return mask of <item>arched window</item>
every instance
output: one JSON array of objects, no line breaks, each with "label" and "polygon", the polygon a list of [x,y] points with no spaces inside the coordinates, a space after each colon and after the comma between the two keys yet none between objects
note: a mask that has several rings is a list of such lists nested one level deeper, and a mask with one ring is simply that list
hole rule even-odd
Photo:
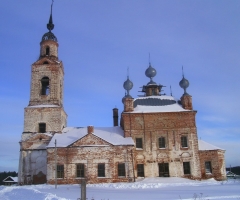
[{"label": "arched window", "polygon": [[43,64],[49,64],[46,60]]},{"label": "arched window", "polygon": [[41,90],[41,95],[48,95],[49,93],[49,78],[47,77],[43,77],[41,80],[42,89]]},{"label": "arched window", "polygon": [[50,51],[50,48],[48,47],[46,47],[46,55],[49,55]]}]

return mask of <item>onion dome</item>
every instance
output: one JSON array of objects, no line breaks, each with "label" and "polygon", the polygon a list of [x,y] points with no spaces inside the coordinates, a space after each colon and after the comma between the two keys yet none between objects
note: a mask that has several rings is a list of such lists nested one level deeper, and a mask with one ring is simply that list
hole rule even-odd
[{"label": "onion dome", "polygon": [[49,22],[47,25],[47,29],[50,31],[46,33],[42,36],[42,41],[51,40],[57,42],[57,39],[55,35],[51,32],[54,28],[54,26],[52,18],[52,8],[53,2],[51,5],[51,11],[50,15]]},{"label": "onion dome", "polygon": [[129,78],[129,76],[127,76],[127,80],[124,82],[123,87],[126,91],[125,95],[122,99],[122,103],[124,103],[124,100],[127,98],[132,98],[132,97],[129,92],[133,87],[133,83],[132,82]]},{"label": "onion dome", "polygon": [[129,77],[126,78],[128,79],[124,82],[123,86],[125,90],[131,90],[133,88],[133,84],[132,81],[129,80]]},{"label": "onion dome", "polygon": [[184,89],[188,88],[189,86],[189,81],[183,77],[181,81],[179,83],[180,87]]},{"label": "onion dome", "polygon": [[[189,82],[186,78],[185,80],[184,74],[182,76],[184,77],[182,79],[179,83],[180,87],[184,89],[184,95],[189,95],[186,91],[186,90],[189,86]],[[183,67],[182,70],[183,72]]]},{"label": "onion dome", "polygon": [[149,67],[146,69],[145,74],[148,78],[152,78],[157,74],[156,70],[152,67],[150,63],[149,62]]}]

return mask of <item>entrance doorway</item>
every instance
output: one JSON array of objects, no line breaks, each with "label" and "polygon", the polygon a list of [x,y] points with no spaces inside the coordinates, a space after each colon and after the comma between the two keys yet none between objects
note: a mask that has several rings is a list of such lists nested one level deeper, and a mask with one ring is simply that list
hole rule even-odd
[{"label": "entrance doorway", "polygon": [[169,177],[169,163],[160,163],[158,164],[159,166],[159,177]]}]

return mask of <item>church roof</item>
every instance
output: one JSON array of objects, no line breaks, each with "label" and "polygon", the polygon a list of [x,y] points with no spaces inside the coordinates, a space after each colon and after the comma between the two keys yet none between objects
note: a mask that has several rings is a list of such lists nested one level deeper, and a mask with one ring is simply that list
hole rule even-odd
[{"label": "church roof", "polygon": [[[128,137],[124,138],[124,134],[123,130],[119,127],[94,127],[94,131],[92,134],[100,138],[113,145],[134,145],[134,140],[130,137]],[[51,140],[48,146],[46,147],[55,147],[55,140],[57,140],[57,147],[66,147],[87,135],[88,133],[87,127],[66,127],[66,129],[65,127],[60,135],[60,133],[56,133]],[[101,145],[95,145],[98,146],[103,146]]]},{"label": "church roof", "polygon": [[131,113],[145,113],[164,112],[177,112],[190,111],[183,108],[182,107],[174,97],[170,96],[148,96],[146,97],[141,97],[134,99],[134,111]]},{"label": "church roof", "polygon": [[198,142],[199,150],[203,150],[201,151],[208,150],[225,150],[218,147],[206,142],[202,140],[198,140]]}]

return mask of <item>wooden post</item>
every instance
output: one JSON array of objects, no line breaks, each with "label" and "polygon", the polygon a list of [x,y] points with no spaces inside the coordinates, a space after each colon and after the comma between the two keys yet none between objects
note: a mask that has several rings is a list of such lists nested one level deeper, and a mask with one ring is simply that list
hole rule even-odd
[{"label": "wooden post", "polygon": [[86,182],[85,178],[81,180],[81,200],[86,200]]},{"label": "wooden post", "polygon": [[57,189],[57,150],[56,145],[57,147],[57,142],[55,138],[55,189]]}]

